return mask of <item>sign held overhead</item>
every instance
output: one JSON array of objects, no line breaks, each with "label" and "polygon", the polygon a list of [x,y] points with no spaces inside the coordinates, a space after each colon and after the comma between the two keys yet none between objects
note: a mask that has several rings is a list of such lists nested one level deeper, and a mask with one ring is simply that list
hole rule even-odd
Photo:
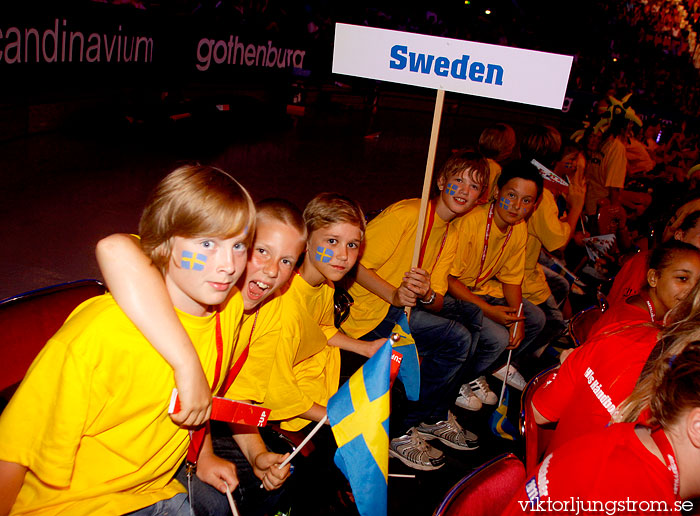
[{"label": "sign held overhead", "polygon": [[562,108],[573,58],[569,56],[433,36],[338,23],[336,29],[332,72],[336,73],[449,91],[558,109]]}]

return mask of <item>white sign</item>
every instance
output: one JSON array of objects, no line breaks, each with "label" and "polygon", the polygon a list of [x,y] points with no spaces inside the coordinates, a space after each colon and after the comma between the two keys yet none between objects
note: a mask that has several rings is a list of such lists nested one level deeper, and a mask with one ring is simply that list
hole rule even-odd
[{"label": "white sign", "polygon": [[433,36],[337,23],[336,28],[332,73],[343,74],[450,91],[558,109],[562,108],[573,58],[569,56]]}]

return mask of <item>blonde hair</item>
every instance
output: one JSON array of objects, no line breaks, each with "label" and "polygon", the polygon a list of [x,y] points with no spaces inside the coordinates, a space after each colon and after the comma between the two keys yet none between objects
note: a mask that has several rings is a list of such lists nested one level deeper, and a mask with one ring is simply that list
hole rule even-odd
[{"label": "blonde hair", "polygon": [[674,421],[681,411],[690,406],[700,406],[700,281],[682,302],[668,312],[667,318],[670,322],[660,335],[659,340],[651,353],[634,390],[620,405],[614,418],[614,422],[635,422],[644,409],[649,409],[650,416],[648,422],[652,426],[658,424],[665,428]]},{"label": "blonde hair", "polygon": [[489,184],[490,169],[487,160],[479,153],[473,150],[465,149],[456,152],[448,159],[438,173],[438,180],[443,178],[446,183],[452,176],[458,174],[462,175],[465,171],[469,173],[469,177],[476,183],[480,185],[482,194]]},{"label": "blonde hair", "polygon": [[309,238],[314,231],[333,224],[340,223],[348,223],[357,226],[364,235],[365,228],[365,220],[364,215],[358,203],[347,197],[337,193],[330,193],[327,192],[316,195],[307,205],[303,213],[303,217]]},{"label": "blonde hair", "polygon": [[199,165],[186,165],[178,168],[170,173],[159,183],[151,194],[142,215],[139,225],[142,249],[162,272],[166,272],[171,253],[171,242],[173,237],[178,236],[188,238],[206,236],[228,238],[246,232],[248,244],[253,236],[255,225],[255,208],[249,193],[229,174],[215,167]]},{"label": "blonde hair", "polygon": [[292,203],[284,199],[271,198],[256,203],[257,214],[255,218],[259,221],[264,220],[273,220],[283,223],[299,232],[305,240],[306,236],[306,227],[304,221],[302,212]]}]

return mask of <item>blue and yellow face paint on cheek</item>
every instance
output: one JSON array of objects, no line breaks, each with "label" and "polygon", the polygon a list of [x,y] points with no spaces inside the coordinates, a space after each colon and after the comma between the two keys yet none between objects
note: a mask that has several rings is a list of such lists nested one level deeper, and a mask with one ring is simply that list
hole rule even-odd
[{"label": "blue and yellow face paint on cheek", "polygon": [[196,254],[190,251],[182,251],[181,264],[182,269],[190,269],[196,271],[200,271],[204,270],[206,261],[207,261],[207,256],[199,253]]},{"label": "blue and yellow face paint on cheek", "polygon": [[334,254],[333,250],[326,248],[322,246],[318,246],[316,252],[315,256],[315,260],[324,263],[329,263]]},{"label": "blue and yellow face paint on cheek", "polygon": [[456,185],[452,183],[448,183],[446,187],[445,192],[450,195],[453,196],[457,193],[458,189],[457,185]]},{"label": "blue and yellow face paint on cheek", "polygon": [[501,197],[499,201],[499,207],[503,209],[510,209],[510,201],[508,198],[502,197]]}]

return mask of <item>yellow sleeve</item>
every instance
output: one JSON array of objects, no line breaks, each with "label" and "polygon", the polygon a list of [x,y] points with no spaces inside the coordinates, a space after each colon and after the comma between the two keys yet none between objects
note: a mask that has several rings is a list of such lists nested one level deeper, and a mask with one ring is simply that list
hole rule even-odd
[{"label": "yellow sleeve", "polygon": [[83,431],[88,425],[87,416],[91,398],[93,374],[98,370],[101,344],[85,332],[78,341],[63,342],[55,337],[48,342],[32,364],[19,388],[0,417],[0,459],[25,466],[46,484],[58,487],[69,487],[71,480],[77,451]]},{"label": "yellow sleeve", "polygon": [[364,238],[365,243],[362,256],[360,262],[365,268],[376,270],[383,266],[401,246],[401,240],[405,224],[400,215],[392,205],[374,218],[367,226]]},{"label": "yellow sleeve", "polygon": [[617,141],[613,141],[606,145],[604,162],[603,162],[605,173],[605,187],[623,188],[626,174],[627,164],[626,152],[624,145]]},{"label": "yellow sleeve", "polygon": [[558,209],[555,198],[549,190],[544,189],[541,202],[533,214],[531,220],[532,232],[549,252],[559,249],[567,243],[571,232],[571,228],[569,224],[561,221],[558,214]]}]

